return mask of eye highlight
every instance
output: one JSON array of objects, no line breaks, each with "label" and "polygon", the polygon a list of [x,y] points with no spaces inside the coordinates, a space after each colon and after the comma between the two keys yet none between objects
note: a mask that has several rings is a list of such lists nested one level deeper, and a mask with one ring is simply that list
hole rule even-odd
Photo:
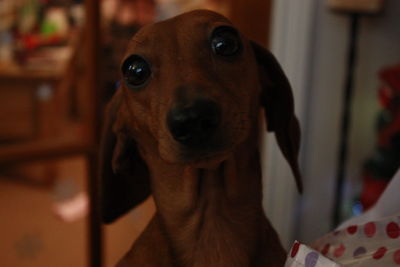
[{"label": "eye highlight", "polygon": [[242,46],[238,32],[234,28],[227,26],[221,26],[214,29],[211,38],[211,47],[214,53],[221,56],[227,57],[231,57],[237,55],[241,50]]},{"label": "eye highlight", "polygon": [[122,67],[122,72],[125,84],[132,89],[137,89],[144,85],[149,78],[151,74],[151,70],[149,65],[145,59],[138,55],[131,55],[123,62]]}]

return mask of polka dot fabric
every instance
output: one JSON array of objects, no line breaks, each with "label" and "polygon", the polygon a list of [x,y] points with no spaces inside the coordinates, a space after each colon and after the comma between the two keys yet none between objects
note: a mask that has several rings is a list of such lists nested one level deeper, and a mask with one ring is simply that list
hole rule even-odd
[{"label": "polka dot fabric", "polygon": [[333,261],[341,266],[362,267],[373,267],[377,266],[382,267],[391,266],[396,267],[400,267],[400,213],[398,215],[382,219],[378,221],[373,221],[360,225],[352,225],[340,230],[328,234],[315,242],[312,247],[323,256]]},{"label": "polka dot fabric", "polygon": [[317,251],[297,241],[296,241],[289,252],[285,267],[339,267],[343,265],[338,264],[331,260],[325,257]]}]

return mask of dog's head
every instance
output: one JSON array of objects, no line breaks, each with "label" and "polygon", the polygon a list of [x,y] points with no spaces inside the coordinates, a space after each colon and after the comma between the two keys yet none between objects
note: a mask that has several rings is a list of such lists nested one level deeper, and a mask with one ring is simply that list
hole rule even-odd
[{"label": "dog's head", "polygon": [[101,174],[103,190],[103,216],[106,221],[111,221],[142,201],[150,194],[147,165],[140,155],[145,146],[151,146],[161,159],[172,164],[187,164],[200,168],[212,167],[221,162],[240,144],[249,137],[251,131],[257,131],[258,113],[260,105],[264,106],[269,131],[275,132],[279,146],[291,166],[301,191],[300,175],[297,164],[300,132],[297,120],[294,115],[293,99],[291,89],[287,79],[274,57],[266,50],[242,36],[225,17],[210,11],[201,10],[183,14],[171,19],[142,28],[131,40],[121,66],[122,84],[109,104],[102,143]]}]

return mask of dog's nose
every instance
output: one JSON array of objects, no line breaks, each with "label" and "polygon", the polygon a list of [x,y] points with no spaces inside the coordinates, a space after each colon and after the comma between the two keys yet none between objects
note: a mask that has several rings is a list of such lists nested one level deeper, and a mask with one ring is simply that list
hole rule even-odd
[{"label": "dog's nose", "polygon": [[177,107],[171,109],[167,116],[167,124],[172,135],[175,140],[182,144],[190,146],[198,146],[205,145],[207,141],[214,133],[218,127],[220,122],[220,110],[218,106],[215,102],[207,100],[197,100],[191,106]]}]

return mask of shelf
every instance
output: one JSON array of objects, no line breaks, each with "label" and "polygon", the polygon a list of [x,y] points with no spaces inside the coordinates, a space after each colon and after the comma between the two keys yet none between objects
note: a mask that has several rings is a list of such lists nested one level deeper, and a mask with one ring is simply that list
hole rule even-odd
[{"label": "shelf", "polygon": [[0,64],[0,79],[15,79],[38,80],[60,80],[63,73],[63,67],[58,67],[51,69],[39,69],[27,68],[23,67],[13,64]]}]

